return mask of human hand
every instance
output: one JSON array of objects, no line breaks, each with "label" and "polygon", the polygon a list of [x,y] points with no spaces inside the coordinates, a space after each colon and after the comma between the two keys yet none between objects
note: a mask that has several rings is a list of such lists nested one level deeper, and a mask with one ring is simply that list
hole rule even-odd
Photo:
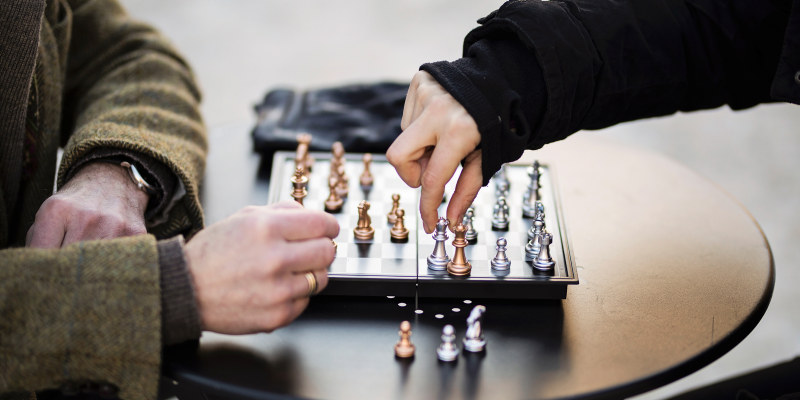
[{"label": "human hand", "polygon": [[426,71],[418,71],[412,79],[406,99],[401,124],[402,133],[387,150],[386,156],[405,183],[412,187],[421,187],[420,210],[424,230],[428,233],[432,232],[438,220],[437,210],[443,197],[445,184],[452,178],[459,164],[463,161],[462,170],[447,208],[447,216],[452,228],[457,225],[477,194],[482,184],[481,151],[476,149],[481,139],[476,123],[463,106],[457,101]]},{"label": "human hand", "polygon": [[104,162],[92,162],[80,168],[75,174],[57,193],[45,200],[37,212],[34,222],[27,234],[26,243],[29,247],[56,248],[84,240],[103,239],[136,235],[146,233],[144,214],[150,197],[131,181],[124,167]]},{"label": "human hand", "polygon": [[339,227],[335,218],[327,213],[305,209],[293,200],[268,206],[250,206],[199,232],[185,245],[184,251],[195,285],[199,311],[204,329],[227,334],[240,334],[270,331],[289,324],[307,307],[310,284],[305,276],[306,271],[314,273],[318,286],[317,292],[327,285],[327,267],[334,261],[335,249],[331,239],[338,235]]}]

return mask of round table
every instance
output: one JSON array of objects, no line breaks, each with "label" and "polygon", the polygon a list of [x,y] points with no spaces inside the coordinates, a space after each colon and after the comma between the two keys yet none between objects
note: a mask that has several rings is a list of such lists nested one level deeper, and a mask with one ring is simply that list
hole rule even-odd
[{"label": "round table", "polygon": [[[268,334],[233,336],[205,333],[199,342],[167,349],[164,373],[175,381],[179,399],[199,393],[237,398],[470,398],[619,398],[647,391],[694,372],[729,351],[753,329],[767,308],[773,290],[774,270],[769,245],[757,223],[744,207],[713,183],[666,157],[581,134],[523,156],[551,164],[557,177],[564,216],[581,283],[569,287],[566,300],[532,301],[490,301],[463,299],[316,297],[303,315],[291,325]],[[257,155],[250,153],[248,126],[234,124],[212,129],[204,200],[211,223],[247,204],[266,202],[267,180]],[[443,324],[452,323],[462,338],[468,313],[476,303],[488,307],[482,324],[488,344],[484,354],[462,354],[456,363],[439,363],[435,355]],[[399,323],[404,320],[412,321],[416,357],[411,361],[396,359],[393,354]]]}]

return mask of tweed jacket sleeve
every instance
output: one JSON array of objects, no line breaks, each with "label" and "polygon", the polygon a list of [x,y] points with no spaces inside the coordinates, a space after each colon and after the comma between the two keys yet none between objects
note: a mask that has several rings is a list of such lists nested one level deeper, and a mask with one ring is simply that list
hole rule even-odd
[{"label": "tweed jacket sleeve", "polygon": [[[633,0],[611,1],[581,0],[511,0],[478,22],[482,24],[465,37],[463,59],[426,64],[420,68],[427,71],[466,108],[480,128],[484,185],[502,163],[518,159],[524,149],[536,149],[583,129],[597,129],[630,120],[728,105],[735,110],[775,100],[770,91],[776,72],[783,42],[792,38],[786,31],[792,0]],[[786,67],[792,74],[779,82],[787,88],[799,88],[791,80],[796,69]]]},{"label": "tweed jacket sleeve", "polygon": [[133,21],[115,1],[70,0],[73,26],[67,61],[62,135],[66,143],[58,178],[59,186],[64,184],[72,166],[97,148],[114,148],[129,152],[136,152],[165,165],[182,181],[186,193],[177,204],[170,209],[167,222],[158,225],[151,230],[158,238],[172,237],[176,234],[191,235],[202,227],[203,218],[198,196],[198,185],[203,173],[207,142],[198,105],[201,96],[188,65],[166,41],[149,26]]}]

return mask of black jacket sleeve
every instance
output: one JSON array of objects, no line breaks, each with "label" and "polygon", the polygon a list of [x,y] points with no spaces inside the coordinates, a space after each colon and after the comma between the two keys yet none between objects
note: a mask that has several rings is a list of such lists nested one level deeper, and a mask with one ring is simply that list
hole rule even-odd
[{"label": "black jacket sleeve", "polygon": [[791,6],[791,0],[565,0],[561,1],[513,0],[479,21],[481,25],[466,36],[463,58],[455,61],[425,64],[420,68],[431,73],[467,110],[476,121],[481,133],[484,186],[501,164],[519,158],[524,149],[537,149],[550,142],[560,140],[581,129],[598,129],[624,121],[728,105],[735,110],[770,101],[770,88],[777,67]]}]

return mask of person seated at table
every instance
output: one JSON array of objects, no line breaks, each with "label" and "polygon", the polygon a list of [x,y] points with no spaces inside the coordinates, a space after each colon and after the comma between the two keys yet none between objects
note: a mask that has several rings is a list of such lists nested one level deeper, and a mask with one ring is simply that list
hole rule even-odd
[{"label": "person seated at table", "polygon": [[[202,230],[203,216],[197,196],[206,156],[206,134],[199,111],[200,94],[187,62],[152,28],[132,20],[115,0],[10,0],[0,3],[0,239],[0,398],[31,398],[30,392],[61,389],[66,396],[89,390],[126,399],[156,398],[163,345],[199,338],[202,330],[234,334],[270,331],[290,323],[308,305],[308,297],[327,285],[326,268],[335,257],[331,240],[340,229],[334,218],[324,213],[306,210],[293,202],[245,208],[225,220]],[[58,191],[52,196],[58,146],[64,146],[57,182]]]},{"label": "person seated at table", "polygon": [[[466,35],[462,59],[425,63],[413,77],[405,103],[401,123],[402,132],[385,154],[402,179],[412,187],[421,187],[420,210],[425,232],[432,232],[445,185],[461,163],[462,169],[447,209],[447,219],[459,222],[474,198],[503,163],[518,159],[525,149],[536,149],[583,129],[598,129],[626,121],[727,105],[736,110],[768,102],[782,101],[800,104],[800,0],[742,1],[704,0],[631,0],[625,1],[563,0],[559,1],[509,1],[478,22],[482,25]],[[798,380],[776,376],[797,377],[798,359],[753,374],[754,387],[770,387],[770,393],[800,392]],[[739,389],[735,381],[708,388],[718,394]]]}]

